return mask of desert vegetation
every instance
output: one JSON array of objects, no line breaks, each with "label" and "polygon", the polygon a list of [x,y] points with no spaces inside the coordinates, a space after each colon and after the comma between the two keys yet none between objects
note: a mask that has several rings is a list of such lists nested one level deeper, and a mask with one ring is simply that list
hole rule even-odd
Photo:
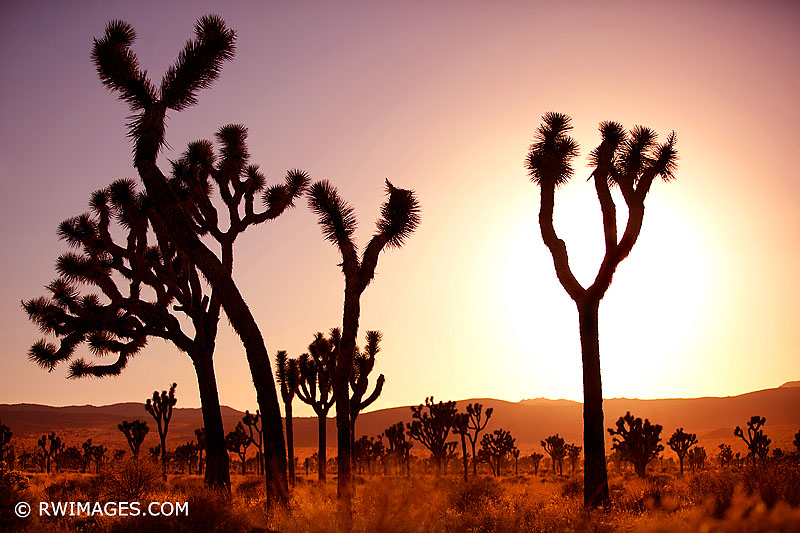
[{"label": "desert vegetation", "polygon": [[[800,523],[800,430],[790,451],[771,449],[764,417],[756,415],[735,429],[713,458],[695,435],[676,427],[664,446],[661,425],[628,413],[606,428],[600,372],[599,306],[619,265],[630,253],[642,230],[645,200],[655,179],[673,180],[677,161],[675,132],[659,143],[652,129],[601,122],[600,143],[590,154],[591,174],[602,214],[605,253],[594,281],[582,287],[570,268],[566,247],[554,229],[555,192],[571,178],[578,149],[568,115],[545,113],[524,161],[530,178],[540,189],[539,227],[561,285],[577,306],[584,392],[583,441],[569,442],[552,427],[536,437],[540,444],[519,442],[509,429],[498,426],[493,407],[473,401],[460,410],[456,401],[435,401],[433,394],[377,435],[358,434],[357,419],[381,396],[388,379],[375,371],[382,345],[392,340],[377,330],[365,331],[363,348],[358,346],[362,295],[373,281],[381,252],[402,247],[422,223],[418,194],[385,180],[385,197],[372,235],[361,253],[355,240],[356,212],[330,180],[316,180],[302,170],[288,170],[282,184],[268,186],[259,167],[250,162],[245,125],[221,126],[214,139],[191,142],[166,171],[159,166],[166,140],[166,117],[196,104],[201,90],[209,88],[235,53],[236,34],[217,16],[206,16],[197,21],[196,32],[158,84],[151,80],[133,52],[134,28],[113,20],[93,43],[92,58],[101,82],[127,105],[132,115],[128,126],[138,180],[118,180],[91,195],[88,212],[61,223],[57,236],[73,249],[58,257],[56,279],[45,287],[48,295],[21,302],[29,318],[47,337],[32,344],[27,356],[46,371],[68,362],[70,378],[118,376],[154,337],[166,340],[188,355],[195,369],[204,424],[190,441],[168,448],[168,438],[178,384],[153,394],[144,405],[159,440],[154,446],[147,420],[120,420],[117,426],[129,448],[112,450],[91,439],[71,445],[56,426],[28,449],[15,447],[13,429],[0,423],[0,525],[19,530],[332,531],[456,531],[673,530],[736,531],[797,528]],[[234,279],[233,264],[236,237],[286,213],[303,198],[326,239],[336,247],[344,280],[341,324],[312,335],[306,352],[293,356],[279,349],[273,369],[262,331],[246,301],[263,295],[243,295]],[[214,367],[215,343],[223,312],[242,342],[257,399],[255,408],[225,432]],[[17,501],[187,501],[189,516],[132,519],[116,516],[41,517],[23,521],[10,511]],[[297,398],[316,413],[318,446],[311,455],[294,447],[293,404]],[[613,189],[623,197],[628,216],[623,235],[618,235]],[[326,424],[333,409],[336,423],[336,455],[329,458]],[[80,346],[99,357],[112,356],[117,360],[103,364],[77,356]]]}]

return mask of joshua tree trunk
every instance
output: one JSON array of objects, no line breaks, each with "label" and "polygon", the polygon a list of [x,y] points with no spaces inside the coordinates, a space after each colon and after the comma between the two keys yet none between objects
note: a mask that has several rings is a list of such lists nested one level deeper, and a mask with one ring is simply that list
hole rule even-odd
[{"label": "joshua tree trunk", "polygon": [[205,431],[206,449],[205,483],[211,487],[220,488],[229,493],[231,489],[229,465],[229,460],[225,444],[225,437],[212,356],[199,354],[192,358],[197,376]]},{"label": "joshua tree trunk", "polygon": [[338,457],[338,478],[337,489],[340,519],[342,529],[349,530],[351,517],[352,483],[352,451],[350,443],[351,429],[350,415],[349,380],[352,370],[352,362],[356,347],[360,309],[360,292],[357,285],[358,273],[346,277],[346,286],[343,319],[343,328],[340,349],[337,355],[334,390],[336,409]]},{"label": "joshua tree trunk", "polygon": [[603,405],[599,352],[599,337],[598,322],[599,300],[587,297],[578,303],[579,321],[583,368],[584,402],[584,431],[585,469],[584,500],[588,506],[597,507],[605,504],[609,498],[605,457]]},{"label": "joshua tree trunk", "polygon": [[326,481],[326,468],[327,464],[326,441],[326,431],[327,417],[323,414],[318,414],[318,477],[319,481],[324,482]]},{"label": "joshua tree trunk", "polygon": [[463,464],[464,470],[464,479],[465,483],[468,482],[468,463],[466,443],[466,438],[464,433],[460,433],[461,442],[462,446]]},{"label": "joshua tree trunk", "polygon": [[[202,242],[191,227],[165,177],[155,163],[159,142],[146,138],[139,140],[134,163],[161,222],[201,271],[219,297],[223,308],[244,346],[262,417],[265,438],[264,443],[266,491],[268,504],[279,503],[285,506],[288,502],[288,484],[286,472],[286,453],[277,394],[263,337],[253,316],[232,278],[218,258]],[[164,124],[163,110],[159,123]]]},{"label": "joshua tree trunk", "polygon": [[295,468],[295,461],[293,443],[293,427],[292,408],[291,401],[285,404],[286,437],[288,461],[288,470],[289,480],[294,487],[296,477]]}]

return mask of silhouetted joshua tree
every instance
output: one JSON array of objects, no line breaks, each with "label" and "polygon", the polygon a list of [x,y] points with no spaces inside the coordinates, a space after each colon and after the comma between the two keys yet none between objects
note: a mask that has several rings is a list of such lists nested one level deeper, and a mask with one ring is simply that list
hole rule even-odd
[{"label": "silhouetted joshua tree", "polygon": [[360,412],[373,403],[381,394],[385,379],[383,374],[379,375],[372,393],[365,398],[369,384],[369,375],[374,368],[375,357],[380,350],[380,343],[382,339],[382,332],[370,330],[366,332],[366,344],[363,351],[359,351],[357,347],[354,354],[353,365],[350,380],[350,386],[352,393],[350,400],[350,428],[351,447],[355,442],[355,430],[356,420]]},{"label": "silhouetted joshua tree", "polygon": [[[434,403],[433,396],[425,398],[425,405],[411,406],[412,414],[412,422],[406,426],[409,437],[420,442],[431,452],[437,474],[441,475],[446,457],[446,442],[453,424],[456,413],[456,403],[452,401]],[[423,411],[427,407],[427,412]]]},{"label": "silhouetted joshua tree", "polygon": [[583,447],[572,444],[566,444],[566,450],[567,458],[570,464],[571,470],[571,474],[574,475],[576,463],[578,462]]},{"label": "silhouetted joshua tree", "polygon": [[199,446],[192,441],[191,441],[177,447],[176,448],[173,453],[173,457],[178,464],[180,468],[181,473],[184,473],[184,468],[188,466],[188,473],[192,475],[192,465],[197,462],[198,456]]},{"label": "silhouetted joshua tree", "polygon": [[162,469],[162,479],[166,481],[167,477],[167,464],[166,441],[170,421],[172,416],[173,408],[177,401],[175,394],[175,390],[178,384],[174,383],[170,386],[169,393],[165,390],[159,395],[158,391],[154,391],[151,399],[147,399],[145,406],[146,411],[153,417],[156,422],[160,440],[161,459]]},{"label": "silhouetted joshua tree", "polygon": [[93,461],[96,468],[95,472],[99,473],[100,468],[105,461],[107,452],[108,451],[106,447],[102,445],[92,445],[92,439],[89,439],[82,444],[84,460],[85,462],[82,469],[84,473],[87,466],[88,468],[89,463]]},{"label": "silhouetted joshua tree", "polygon": [[633,417],[629,411],[624,417],[620,417],[616,423],[616,429],[609,428],[608,432],[613,438],[612,449],[619,451],[623,459],[633,464],[636,474],[641,478],[645,478],[647,464],[663,450],[664,446],[659,444],[662,425],[652,425],[646,418],[643,422],[641,418]]},{"label": "silhouetted joshua tree", "polygon": [[518,464],[520,455],[520,451],[519,449],[515,447],[512,451],[511,453],[514,458],[515,470],[515,475],[519,475],[518,468]]},{"label": "silhouetted joshua tree", "polygon": [[13,434],[9,426],[4,425],[0,420],[0,462],[9,462],[9,457],[12,452],[13,448],[11,441]]},{"label": "silhouetted joshua tree", "polygon": [[286,438],[288,462],[288,472],[290,484],[294,485],[296,480],[294,448],[293,441],[293,425],[292,402],[295,394],[299,386],[300,380],[299,362],[295,359],[289,359],[286,351],[281,350],[276,353],[276,379],[280,388],[280,392],[284,405],[286,432]]},{"label": "silhouetted joshua tree", "polygon": [[259,470],[259,474],[263,474],[263,463],[262,459],[263,447],[263,429],[261,425],[261,420],[260,411],[257,409],[255,415],[251,414],[247,410],[242,419],[242,423],[247,429],[248,435],[252,444],[256,447],[257,461]]},{"label": "silhouetted joshua tree", "polygon": [[557,434],[548,437],[540,442],[545,451],[550,457],[554,474],[563,475],[563,461],[567,454],[566,443],[564,439]]},{"label": "silhouetted joshua tree", "polygon": [[717,457],[719,461],[722,468],[724,468],[731,465],[734,457],[732,450],[731,445],[722,443],[718,446],[719,450]]},{"label": "silhouetted joshua tree", "polygon": [[309,353],[302,354],[298,360],[299,377],[298,398],[312,407],[318,418],[318,479],[322,482],[326,481],[327,464],[326,447],[326,428],[327,414],[334,403],[333,386],[333,369],[335,365],[336,352],[339,348],[340,334],[338,328],[331,329],[330,339],[326,339],[322,333],[317,333],[314,340],[309,346]]},{"label": "silhouetted joshua tree", "polygon": [[[565,243],[557,236],[553,223],[554,200],[555,190],[573,176],[572,160],[578,155],[578,144],[567,134],[572,128],[569,117],[560,113],[546,113],[526,157],[526,166],[532,181],[541,187],[539,221],[542,237],[552,256],[557,277],[567,293],[577,306],[582,355],[584,392],[584,435],[585,459],[584,506],[591,508],[608,505],[609,499],[605,453],[599,349],[598,315],[600,302],[609,287],[617,267],[629,254],[641,231],[644,214],[644,202],[654,180],[659,177],[666,181],[673,179],[677,160],[676,137],[673,131],[662,144],[657,144],[655,132],[638,125],[628,134],[618,122],[600,123],[601,143],[590,155],[594,183],[601,209],[606,251],[596,278],[587,289],[582,286],[571,270]],[[618,237],[616,208],[610,189],[618,186],[627,207],[628,219],[622,238]]]},{"label": "silhouetted joshua tree", "polygon": [[794,436],[793,444],[795,447],[795,451],[800,454],[800,430],[798,430],[798,431]]},{"label": "silhouetted joshua tree", "polygon": [[[259,173],[246,165],[248,155],[245,150],[232,154],[235,158],[222,157],[232,163],[222,168],[197,166],[201,176],[209,174],[219,188],[219,194],[226,206],[232,232],[220,232],[213,228],[218,221],[216,208],[204,201],[190,206],[184,201],[198,190],[192,187],[186,194],[179,194],[171,186],[157,162],[161,148],[166,145],[166,115],[168,110],[180,111],[196,104],[198,91],[211,86],[219,75],[223,63],[233,57],[235,46],[235,32],[227,28],[218,16],[205,16],[197,22],[195,39],[186,44],[174,66],[168,69],[158,89],[148,78],[131,47],[135,37],[133,27],[119,20],[109,23],[103,37],[95,40],[92,57],[102,82],[128,104],[133,115],[128,129],[134,145],[133,163],[152,201],[154,226],[169,232],[178,247],[202,273],[210,285],[244,346],[262,417],[266,438],[264,446],[267,505],[288,502],[287,466],[279,405],[263,336],[252,314],[233,279],[229,253],[236,235],[245,228],[277,216],[283,210],[274,208],[280,204],[288,207],[308,182],[305,174],[297,173],[293,193],[283,188],[268,188],[263,195],[267,204],[265,212],[255,213],[254,195],[260,192],[263,181]],[[209,235],[221,244],[221,260],[200,237],[205,228],[204,223],[210,223]],[[199,152],[209,154],[199,145],[195,145]],[[244,129],[240,127],[230,130],[231,134]],[[196,161],[210,161],[201,157]]]},{"label": "silhouetted joshua tree", "polygon": [[203,455],[207,448],[205,428],[198,428],[194,430],[197,439],[198,455],[198,474],[203,476]]},{"label": "silhouetted joshua tree", "polygon": [[671,436],[667,443],[670,448],[676,453],[679,459],[680,470],[680,474],[682,477],[684,470],[684,459],[690,448],[698,443],[695,433],[685,433],[682,428],[678,428]]},{"label": "silhouetted joshua tree", "polygon": [[235,453],[239,456],[241,463],[241,474],[246,475],[246,459],[247,449],[251,443],[250,437],[247,434],[241,422],[239,422],[233,431],[229,432],[226,436],[226,446],[228,450]]},{"label": "silhouetted joshua tree", "polygon": [[693,473],[697,470],[702,469],[705,463],[707,456],[705,448],[701,446],[697,446],[688,451],[687,456],[689,463]]},{"label": "silhouetted joshua tree", "polygon": [[389,446],[389,454],[395,458],[398,472],[402,464],[405,464],[406,475],[410,477],[410,450],[413,444],[406,440],[405,427],[402,422],[398,422],[385,430],[383,434],[387,439]]},{"label": "silhouetted joshua tree", "polygon": [[140,447],[149,430],[149,428],[146,421],[136,420],[132,422],[124,421],[118,425],[118,428],[124,435],[132,453],[134,460],[138,460]]},{"label": "silhouetted joshua tree", "polygon": [[534,476],[538,475],[538,469],[542,459],[544,455],[534,451],[530,458],[534,468]]},{"label": "silhouetted joshua tree", "polygon": [[512,453],[515,448],[515,440],[507,430],[498,429],[491,433],[484,434],[481,440],[481,448],[478,453],[479,457],[486,461],[490,466],[494,475],[497,476],[501,475],[501,469],[503,461],[508,454]]},{"label": "silhouetted joshua tree", "polygon": [[755,415],[747,422],[747,434],[746,436],[740,426],[737,426],[734,431],[734,435],[742,439],[748,447],[750,457],[752,457],[754,467],[756,464],[756,460],[766,461],[769,453],[769,446],[772,440],[767,437],[762,428],[766,422],[766,418]]},{"label": "silhouetted joshua tree", "polygon": [[373,278],[380,253],[386,247],[400,247],[416,228],[420,219],[420,208],[413,191],[396,188],[386,179],[388,200],[381,206],[381,215],[376,225],[376,231],[359,259],[356,245],[352,238],[356,225],[356,218],[353,208],[340,197],[336,189],[327,181],[316,182],[311,186],[309,194],[309,207],[318,216],[324,237],[336,245],[342,258],[341,266],[345,279],[345,292],[341,349],[337,359],[334,392],[336,404],[338,455],[338,493],[341,517],[346,528],[351,516],[352,483],[351,471],[349,386],[352,373],[352,364],[356,348],[360,311],[360,297]]},{"label": "silhouetted joshua tree", "polygon": [[467,413],[469,416],[469,423],[467,436],[470,440],[472,455],[473,475],[477,477],[477,468],[476,445],[478,441],[479,434],[484,430],[493,412],[493,408],[487,408],[484,413],[482,404],[477,402],[466,406]]},{"label": "silhouetted joshua tree", "polygon": [[462,456],[464,472],[464,481],[468,482],[469,459],[466,446],[466,437],[469,432],[469,423],[470,421],[468,413],[457,413],[454,417],[453,432],[460,437],[462,448]]},{"label": "silhouetted joshua tree", "polygon": [[63,443],[60,437],[58,437],[54,432],[48,435],[43,435],[38,441],[38,446],[42,448],[42,452],[44,459],[44,466],[46,466],[46,472],[49,474],[51,470],[51,460],[60,453],[63,447]]}]

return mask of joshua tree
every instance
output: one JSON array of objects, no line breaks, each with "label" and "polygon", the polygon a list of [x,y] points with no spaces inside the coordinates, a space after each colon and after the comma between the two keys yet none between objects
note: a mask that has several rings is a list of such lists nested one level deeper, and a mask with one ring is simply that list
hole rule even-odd
[{"label": "joshua tree", "polygon": [[379,331],[366,331],[366,345],[363,351],[355,350],[350,384],[352,395],[350,399],[350,421],[351,427],[350,431],[351,445],[355,444],[355,428],[356,420],[360,412],[374,402],[381,394],[385,379],[383,374],[379,375],[374,389],[368,397],[364,398],[369,386],[369,375],[373,370],[375,362],[375,357],[380,350],[380,344],[383,334]]},{"label": "joshua tree", "polygon": [[796,452],[800,453],[800,430],[798,430],[798,431],[794,436],[793,445],[795,446]]},{"label": "joshua tree", "polygon": [[338,455],[338,491],[341,518],[345,527],[350,523],[352,497],[351,472],[349,385],[352,374],[353,358],[355,354],[360,312],[360,297],[373,278],[379,255],[384,248],[400,247],[413,232],[419,223],[419,205],[413,191],[396,188],[386,179],[388,200],[381,206],[381,216],[377,222],[376,231],[359,259],[356,245],[352,238],[356,225],[356,218],[353,208],[340,197],[336,189],[327,181],[316,182],[311,187],[309,194],[309,207],[318,216],[324,237],[336,245],[342,258],[341,266],[345,279],[345,290],[341,346],[337,360],[334,392],[336,404]]},{"label": "joshua tree", "polygon": [[469,423],[467,436],[470,440],[472,455],[473,475],[477,476],[477,469],[476,446],[480,432],[484,430],[493,412],[493,408],[487,408],[484,413],[482,404],[477,402],[466,406],[467,413],[469,416]]},{"label": "joshua tree", "polygon": [[288,467],[289,481],[293,486],[295,483],[295,462],[293,438],[292,401],[299,386],[300,378],[300,373],[297,359],[288,359],[286,351],[281,350],[276,353],[276,379],[280,387],[280,392],[284,405],[286,429],[286,439],[288,459]]},{"label": "joshua tree", "polygon": [[203,476],[203,455],[206,450],[207,446],[206,439],[205,428],[198,428],[194,430],[197,439],[198,457],[198,474]]},{"label": "joshua tree", "polygon": [[541,461],[544,456],[544,455],[537,452],[534,452],[530,457],[531,460],[534,468],[534,476],[538,475],[538,469]]},{"label": "joshua tree", "polygon": [[192,475],[192,465],[197,461],[198,457],[199,446],[192,441],[191,441],[177,447],[174,452],[173,456],[180,466],[181,473],[184,473],[184,466],[188,467],[189,474]]},{"label": "joshua tree", "polygon": [[752,458],[753,466],[755,466],[757,458],[765,461],[768,456],[771,439],[767,437],[762,428],[766,422],[766,418],[755,415],[747,422],[747,435],[745,435],[741,427],[737,426],[734,431],[734,435],[741,438],[747,445],[749,450],[749,454]]},{"label": "joshua tree", "polygon": [[551,459],[552,467],[554,474],[563,475],[563,460],[567,454],[566,444],[564,439],[557,434],[548,437],[540,443]]},{"label": "joshua tree", "polygon": [[693,473],[694,473],[696,469],[702,469],[706,460],[707,456],[705,448],[701,446],[697,446],[688,451],[687,456],[690,465]]},{"label": "joshua tree", "polygon": [[83,444],[84,452],[85,456],[87,456],[88,461],[94,461],[96,468],[95,472],[99,473],[100,468],[105,462],[108,450],[104,445],[92,445],[90,439]]},{"label": "joshua tree", "polygon": [[513,457],[514,457],[515,471],[515,475],[519,475],[518,468],[518,464],[520,455],[520,451],[519,449],[515,447],[511,452]]},{"label": "joshua tree", "polygon": [[731,465],[734,456],[730,444],[720,444],[718,447],[720,451],[719,451],[717,456],[721,467],[724,468]]},{"label": "joshua tree", "polygon": [[462,455],[464,471],[464,481],[468,482],[468,467],[469,463],[466,445],[466,437],[469,432],[469,414],[465,413],[457,413],[454,417],[453,432],[460,437],[462,448]]},{"label": "joshua tree", "polygon": [[616,423],[616,429],[609,428],[608,432],[613,438],[612,449],[619,451],[623,459],[632,463],[636,474],[641,478],[645,478],[647,464],[663,450],[664,446],[659,443],[662,426],[657,424],[652,426],[648,419],[635,418],[628,411],[624,417],[620,417]]},{"label": "joshua tree", "polygon": [[326,339],[322,333],[317,333],[314,340],[309,346],[309,353],[302,354],[298,359],[299,379],[299,386],[296,391],[301,401],[312,406],[318,418],[318,479],[322,482],[326,481],[327,462],[326,449],[326,432],[327,415],[334,402],[333,389],[333,376],[336,353],[339,349],[340,335],[339,329],[335,328],[330,331],[330,338]]},{"label": "joshua tree", "polygon": [[146,421],[136,420],[132,422],[124,421],[118,425],[118,429],[123,433],[131,450],[134,459],[137,460],[138,458],[140,447],[149,430],[149,428]]},{"label": "joshua tree", "polygon": [[251,415],[247,410],[241,421],[247,429],[251,444],[255,446],[256,450],[259,473],[263,475],[263,463],[262,459],[263,447],[263,429],[260,422],[261,417],[260,413],[257,409],[255,415]]},{"label": "joshua tree", "polygon": [[[659,177],[667,181],[673,178],[677,160],[676,137],[673,131],[662,144],[657,144],[655,132],[638,125],[628,134],[618,122],[600,123],[601,143],[590,155],[594,183],[601,209],[606,251],[596,278],[587,289],[582,286],[571,270],[565,243],[557,236],[553,223],[555,189],[566,183],[573,175],[572,161],[578,155],[578,144],[567,134],[571,129],[570,118],[563,114],[552,112],[545,114],[526,158],[526,166],[533,182],[540,186],[541,194],[539,221],[542,237],[552,256],[557,277],[567,293],[577,306],[582,354],[584,393],[584,435],[585,459],[584,506],[591,508],[607,505],[609,500],[605,452],[599,349],[598,315],[600,302],[609,287],[617,267],[629,254],[641,231],[644,214],[644,202],[654,180]],[[615,204],[610,189],[615,186],[619,188],[628,209],[628,220],[622,237],[618,238]]]},{"label": "joshua tree", "polygon": [[571,474],[575,475],[574,474],[576,464],[579,459],[583,447],[572,444],[568,444],[565,446],[567,454],[567,458],[570,464],[571,470]]},{"label": "joshua tree", "polygon": [[44,466],[46,466],[46,472],[49,474],[51,470],[51,460],[61,452],[63,447],[63,444],[60,437],[58,437],[54,432],[48,435],[43,435],[38,441],[38,446],[42,448],[42,452],[44,459]]},{"label": "joshua tree", "polygon": [[[425,405],[411,406],[413,421],[407,425],[408,436],[420,442],[431,452],[436,468],[437,474],[441,475],[446,458],[446,442],[450,431],[453,426],[454,418],[456,414],[456,402],[450,401],[445,403],[441,401],[436,404],[432,396],[425,399]],[[422,411],[427,407],[427,412]]]},{"label": "joshua tree", "polygon": [[235,453],[239,456],[241,463],[241,474],[245,476],[246,470],[246,459],[247,449],[251,443],[250,437],[246,433],[242,423],[240,421],[233,431],[229,432],[226,436],[226,445],[228,450]]},{"label": "joshua tree", "polygon": [[680,474],[682,477],[684,470],[684,459],[690,448],[698,443],[695,433],[685,433],[682,428],[678,428],[672,435],[667,443],[670,448],[676,453],[679,459],[680,470]]},{"label": "joshua tree", "polygon": [[383,434],[387,439],[389,446],[389,454],[395,458],[398,469],[398,471],[402,463],[406,465],[406,476],[410,475],[409,455],[412,444],[406,440],[405,428],[402,422],[398,422],[385,430]]},{"label": "joshua tree", "polygon": [[158,391],[154,391],[151,399],[147,399],[145,406],[146,411],[156,420],[160,443],[162,470],[162,478],[165,482],[167,478],[167,466],[166,439],[174,405],[178,402],[175,396],[175,390],[178,384],[174,383],[170,386],[169,393],[165,390],[159,395]]},{"label": "joshua tree", "polygon": [[10,444],[13,434],[8,426],[5,425],[0,422],[0,462],[8,462],[9,455],[12,451],[12,445]]},{"label": "joshua tree", "polygon": [[488,433],[483,436],[481,440],[481,448],[479,452],[479,457],[482,457],[490,466],[495,476],[500,476],[502,463],[506,456],[515,449],[515,440],[507,430],[499,429],[492,433]]},{"label": "joshua tree", "polygon": [[[232,232],[220,232],[213,228],[218,221],[216,208],[201,199],[200,203],[187,206],[185,201],[202,188],[188,187],[185,193],[175,191],[158,165],[157,160],[162,147],[166,145],[166,116],[168,110],[181,111],[195,104],[199,90],[209,87],[219,75],[223,63],[233,57],[235,46],[235,33],[217,16],[205,16],[197,22],[195,39],[187,43],[174,66],[168,69],[158,88],[150,81],[131,48],[135,35],[133,28],[120,20],[109,23],[103,37],[95,40],[92,56],[101,81],[127,103],[133,115],[128,129],[134,145],[133,163],[152,203],[154,215],[151,222],[162,231],[169,232],[177,246],[201,272],[219,299],[221,305],[244,346],[267,438],[264,445],[267,504],[286,503],[288,496],[285,449],[279,405],[263,337],[253,316],[232,277],[230,255],[235,236],[247,226],[265,221],[281,213],[272,207],[279,203],[290,206],[295,195],[282,188],[270,188],[263,192],[267,204],[265,212],[255,213],[253,200],[263,184],[263,178],[255,169],[245,168],[248,155],[245,150],[234,154],[236,161],[221,170],[209,164],[208,151],[195,144],[199,157],[195,160],[200,186],[208,173],[219,188],[219,195],[226,204]],[[222,261],[200,237],[209,221],[209,235],[221,244]],[[307,184],[307,176],[297,172],[295,182],[301,190]],[[194,169],[188,168],[185,177],[194,179]],[[241,126],[228,131],[233,135],[244,130]]]}]

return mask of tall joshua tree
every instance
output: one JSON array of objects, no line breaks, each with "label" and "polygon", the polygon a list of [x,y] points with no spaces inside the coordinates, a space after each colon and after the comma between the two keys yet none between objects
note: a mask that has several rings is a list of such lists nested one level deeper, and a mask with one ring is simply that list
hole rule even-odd
[{"label": "tall joshua tree", "polygon": [[[264,191],[267,210],[255,213],[253,198],[263,180],[259,173],[243,168],[247,159],[246,150],[233,154],[238,161],[219,172],[215,166],[197,165],[200,177],[210,174],[227,206],[234,232],[223,233],[212,229],[209,234],[221,243],[222,260],[200,238],[204,228],[200,221],[218,223],[214,206],[204,203],[187,206],[184,199],[192,194],[183,195],[175,191],[158,165],[158,156],[165,143],[167,111],[181,111],[195,104],[200,90],[211,86],[219,75],[223,63],[234,56],[235,35],[218,16],[205,16],[196,23],[196,37],[187,43],[173,66],[168,69],[157,89],[141,68],[131,46],[136,36],[132,27],[123,21],[110,21],[102,38],[95,39],[92,56],[101,81],[127,103],[133,115],[128,129],[134,145],[133,163],[153,205],[153,224],[170,233],[176,244],[198,268],[218,296],[221,305],[244,346],[263,421],[266,438],[264,445],[267,504],[286,504],[288,497],[285,450],[279,406],[264,339],[254,318],[232,277],[230,251],[235,237],[244,227],[273,218],[279,214],[270,204],[287,199],[290,206],[293,196],[287,196],[285,190],[273,188]],[[308,177],[299,173],[297,183],[305,187]],[[229,130],[233,134],[243,131],[242,127]],[[209,154],[199,144],[201,154]]]},{"label": "tall joshua tree", "polygon": [[493,412],[493,408],[490,407],[483,411],[483,405],[477,402],[472,404],[468,404],[466,408],[469,419],[467,436],[470,441],[472,453],[473,476],[477,476],[477,464],[476,445],[478,441],[479,434],[484,430]]},{"label": "tall joshua tree", "polygon": [[333,329],[330,339],[326,339],[322,333],[317,333],[314,340],[309,346],[310,357],[306,352],[298,358],[299,382],[297,393],[300,400],[312,407],[318,418],[318,479],[322,482],[326,482],[327,460],[326,451],[327,441],[326,426],[328,413],[333,405],[335,399],[333,393],[333,367],[335,363],[335,354],[338,349],[339,329]]},{"label": "tall joshua tree", "polygon": [[132,422],[124,421],[118,425],[118,429],[123,433],[130,448],[134,459],[138,460],[140,447],[149,430],[149,428],[146,421],[136,420]]},{"label": "tall joshua tree", "polygon": [[[565,243],[557,236],[553,223],[555,189],[567,182],[573,175],[572,161],[578,155],[578,145],[567,133],[572,129],[569,116],[551,111],[545,115],[527,155],[526,164],[531,179],[541,190],[539,221],[542,237],[552,256],[557,278],[578,309],[583,370],[585,471],[584,504],[588,509],[607,505],[609,500],[605,453],[598,323],[599,304],[609,287],[617,267],[629,254],[641,231],[644,214],[644,202],[654,180],[659,177],[666,181],[673,179],[677,160],[676,137],[673,131],[663,143],[658,145],[655,132],[645,127],[637,126],[628,134],[619,122],[600,123],[601,143],[590,155],[594,183],[601,209],[606,251],[595,280],[587,289],[578,282],[570,267]],[[618,237],[615,202],[611,194],[611,187],[618,187],[628,208],[628,219],[622,238]]]},{"label": "tall joshua tree", "polygon": [[682,477],[684,470],[684,460],[690,448],[698,443],[695,433],[685,433],[682,428],[678,428],[671,436],[667,443],[670,448],[676,453],[679,459],[680,470],[680,474]]},{"label": "tall joshua tree", "polygon": [[276,353],[276,379],[280,387],[280,392],[284,405],[286,429],[286,436],[289,482],[294,485],[296,476],[295,469],[295,462],[293,440],[293,425],[292,402],[297,390],[299,386],[300,376],[299,365],[297,359],[289,359],[286,351],[281,350]]},{"label": "tall joshua tree", "polygon": [[166,481],[167,477],[167,463],[166,440],[174,406],[177,402],[175,395],[175,390],[178,384],[174,383],[170,386],[169,393],[165,390],[159,395],[158,391],[154,391],[151,399],[147,399],[145,406],[146,411],[156,420],[160,441],[160,455],[162,466],[162,479]]},{"label": "tall joshua tree", "polygon": [[360,412],[373,403],[381,394],[385,379],[383,374],[379,375],[372,393],[365,398],[369,385],[369,375],[374,368],[375,358],[380,349],[380,343],[382,339],[382,332],[370,330],[366,332],[366,345],[363,351],[356,349],[353,361],[353,370],[350,380],[350,385],[352,392],[350,399],[350,428],[351,450],[355,443],[355,428],[356,420]]},{"label": "tall joshua tree", "polygon": [[381,207],[381,215],[376,224],[376,231],[360,258],[352,237],[357,223],[354,210],[328,181],[318,181],[311,186],[309,194],[309,207],[318,216],[324,237],[336,245],[342,258],[341,266],[345,279],[345,290],[341,347],[336,365],[337,369],[334,388],[336,405],[338,456],[338,493],[341,512],[348,521],[351,513],[352,485],[351,467],[349,386],[360,316],[360,297],[373,278],[380,253],[384,248],[400,247],[418,226],[420,219],[420,206],[412,190],[396,188],[386,179],[387,200]]},{"label": "tall joshua tree", "polygon": [[469,422],[470,424],[469,414],[465,413],[458,413],[454,416],[453,427],[453,432],[460,437],[462,448],[462,457],[464,472],[464,479],[465,483],[468,482],[468,472],[469,458],[466,446],[466,437],[469,433]]}]

